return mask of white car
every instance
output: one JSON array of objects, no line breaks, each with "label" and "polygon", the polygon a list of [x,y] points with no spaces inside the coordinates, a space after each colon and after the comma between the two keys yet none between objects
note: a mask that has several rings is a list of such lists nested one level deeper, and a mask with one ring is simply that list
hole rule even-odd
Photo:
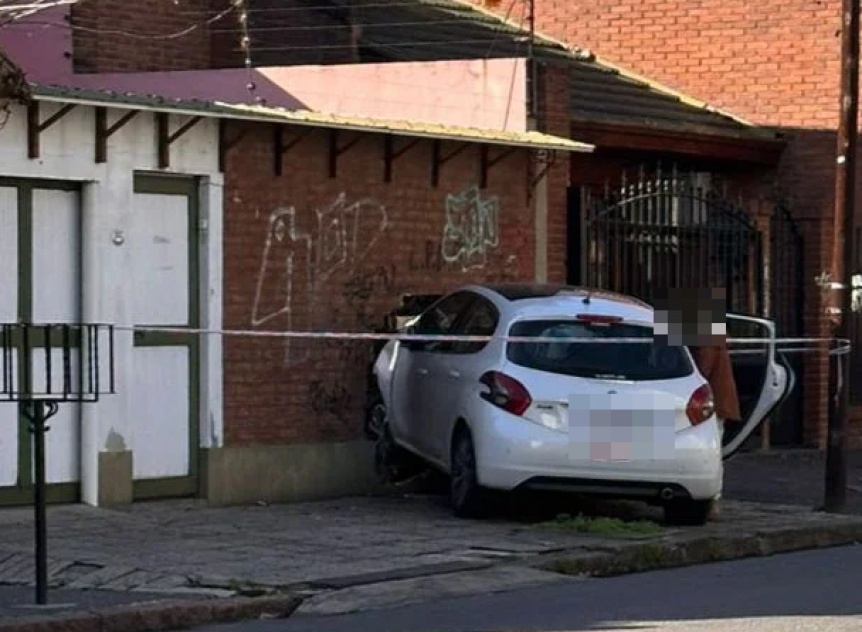
[{"label": "white car", "polygon": [[[557,490],[643,500],[664,506],[666,521],[677,524],[702,524],[707,520],[712,503],[722,491],[723,460],[735,452],[787,394],[792,381],[789,371],[776,360],[774,324],[767,320],[728,314],[728,336],[770,339],[771,343],[732,350],[744,423],[730,425],[722,443],[713,409],[712,392],[685,347],[646,343],[578,343],[573,338],[653,338],[653,309],[637,299],[604,291],[544,284],[469,285],[441,298],[409,323],[405,333],[432,338],[428,341],[389,341],[378,355],[374,368],[380,398],[377,410],[378,468],[389,473],[416,458],[450,476],[451,503],[457,516],[478,516],[484,511],[486,490]],[[432,340],[436,336],[495,336],[488,342]],[[543,339],[535,342],[518,341],[519,336]]]}]

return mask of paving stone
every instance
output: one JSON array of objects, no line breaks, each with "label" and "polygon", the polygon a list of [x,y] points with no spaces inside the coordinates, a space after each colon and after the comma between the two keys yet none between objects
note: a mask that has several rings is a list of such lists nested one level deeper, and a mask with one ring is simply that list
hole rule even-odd
[{"label": "paving stone", "polygon": [[66,586],[71,589],[96,588],[100,588],[108,586],[112,582],[117,581],[134,573],[137,569],[133,567],[117,565],[112,565],[104,567],[82,576],[73,581],[69,582]]},{"label": "paving stone", "polygon": [[[197,499],[137,504],[121,511],[75,506],[52,509],[49,521],[51,526],[52,584],[132,590],[144,587],[171,589],[190,585],[186,577],[219,578],[224,585],[240,583],[278,586],[362,574],[410,573],[423,566],[453,562],[505,564],[509,561],[571,550],[597,554],[623,550],[630,542],[549,529],[517,516],[485,521],[468,521],[453,518],[444,498],[429,496],[373,497],[262,507],[210,507]],[[816,513],[802,507],[725,500],[719,521],[695,529],[667,529],[660,537],[645,539],[673,544],[699,539],[743,534],[752,538],[781,529],[840,524],[842,517]],[[31,514],[0,509],[4,543],[0,558],[0,581],[32,583],[32,555],[19,552],[32,548]],[[660,511],[640,505],[630,507],[621,504],[616,510],[657,520]]]}]

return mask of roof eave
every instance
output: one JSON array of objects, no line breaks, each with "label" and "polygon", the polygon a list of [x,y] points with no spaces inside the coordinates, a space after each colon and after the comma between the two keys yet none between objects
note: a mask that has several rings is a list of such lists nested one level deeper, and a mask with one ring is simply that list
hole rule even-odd
[{"label": "roof eave", "polygon": [[101,99],[84,96],[40,93],[37,85],[33,92],[33,98],[38,101],[97,107],[109,107],[176,114],[182,116],[214,118],[253,122],[280,123],[290,125],[382,134],[437,140],[446,140],[531,149],[539,149],[579,153],[591,153],[594,149],[593,145],[564,138],[542,135],[544,139],[486,137],[481,135],[484,130],[475,130],[476,136],[469,133],[473,130],[452,128],[453,131],[438,130],[430,131],[400,127],[391,122],[369,120],[366,125],[359,121],[332,120],[324,115],[315,118],[312,113],[306,118],[291,115],[289,111],[261,112],[232,104],[214,103],[189,104],[184,102],[144,103],[105,98]]},{"label": "roof eave", "polygon": [[757,132],[753,128],[750,134],[745,131],[720,133],[715,130],[698,128],[694,126],[672,128],[659,125],[611,123],[573,117],[571,121],[572,133],[592,144],[598,149],[622,149],[677,153],[709,159],[719,159],[775,166],[779,162],[787,143],[784,139]]}]

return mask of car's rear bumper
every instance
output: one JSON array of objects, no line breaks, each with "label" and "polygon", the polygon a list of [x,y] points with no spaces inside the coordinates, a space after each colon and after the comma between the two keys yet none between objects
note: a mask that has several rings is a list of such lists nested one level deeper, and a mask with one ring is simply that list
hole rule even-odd
[{"label": "car's rear bumper", "polygon": [[501,490],[528,489],[550,489],[659,500],[662,490],[674,489],[674,496],[709,500],[719,495],[722,487],[723,469],[717,423],[713,420],[676,434],[672,458],[625,461],[594,461],[575,458],[567,435],[487,406],[475,418],[483,421],[471,424],[476,448],[479,482],[484,486]]}]

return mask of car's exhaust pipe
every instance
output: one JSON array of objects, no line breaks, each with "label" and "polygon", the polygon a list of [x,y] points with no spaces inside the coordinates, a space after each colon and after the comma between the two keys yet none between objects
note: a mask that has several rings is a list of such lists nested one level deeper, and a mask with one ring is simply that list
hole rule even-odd
[{"label": "car's exhaust pipe", "polygon": [[669,487],[665,487],[660,491],[659,495],[662,500],[667,501],[672,500],[675,494],[673,489]]}]

